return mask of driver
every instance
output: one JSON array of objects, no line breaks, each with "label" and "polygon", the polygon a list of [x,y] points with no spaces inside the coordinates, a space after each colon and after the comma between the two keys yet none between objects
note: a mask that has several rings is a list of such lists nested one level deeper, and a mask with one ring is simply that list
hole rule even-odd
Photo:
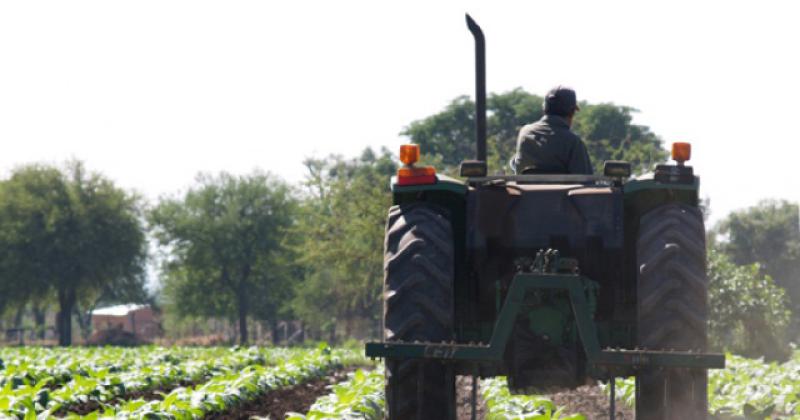
[{"label": "driver", "polygon": [[539,121],[522,127],[519,133],[517,143],[517,151],[511,162],[512,168],[519,174],[584,174],[591,175],[593,171],[591,161],[585,146],[580,137],[570,130],[574,114],[579,110],[575,90],[559,85],[549,91],[544,100],[544,115]]}]

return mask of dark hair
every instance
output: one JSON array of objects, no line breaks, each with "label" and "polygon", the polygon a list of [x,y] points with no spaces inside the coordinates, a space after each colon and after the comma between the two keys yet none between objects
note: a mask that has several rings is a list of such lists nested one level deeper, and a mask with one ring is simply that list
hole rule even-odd
[{"label": "dark hair", "polygon": [[548,115],[555,115],[563,117],[569,117],[578,109],[576,95],[573,89],[559,85],[550,90],[544,98],[544,112]]}]

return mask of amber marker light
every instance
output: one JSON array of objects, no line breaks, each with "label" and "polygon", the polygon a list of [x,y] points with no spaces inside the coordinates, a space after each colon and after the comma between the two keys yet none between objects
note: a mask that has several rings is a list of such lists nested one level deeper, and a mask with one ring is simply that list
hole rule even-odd
[{"label": "amber marker light", "polygon": [[398,169],[397,176],[397,185],[403,186],[414,185],[433,184],[437,181],[435,169],[431,166],[427,166],[415,167],[414,165],[419,159],[420,152],[419,145],[412,144],[401,145],[400,152],[400,160],[406,165]]},{"label": "amber marker light", "polygon": [[676,142],[672,144],[672,153],[671,151],[672,159],[675,160],[678,164],[682,164],[686,161],[689,161],[691,157],[691,144],[686,142]]},{"label": "amber marker light", "polygon": [[411,166],[419,160],[420,152],[419,145],[415,144],[408,144],[400,146],[400,160],[406,165]]}]

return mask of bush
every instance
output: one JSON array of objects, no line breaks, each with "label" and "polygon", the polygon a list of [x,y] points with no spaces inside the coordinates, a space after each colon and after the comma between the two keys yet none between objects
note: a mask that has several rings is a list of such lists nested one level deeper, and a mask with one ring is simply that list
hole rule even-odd
[{"label": "bush", "polygon": [[761,274],[759,264],[753,264],[740,266],[733,263],[727,255],[712,249],[708,255],[709,297],[709,344],[712,349],[720,351],[728,351],[748,357],[763,357],[769,360],[787,360],[791,352],[787,331],[791,317],[787,298],[784,290],[775,284],[770,276]]}]

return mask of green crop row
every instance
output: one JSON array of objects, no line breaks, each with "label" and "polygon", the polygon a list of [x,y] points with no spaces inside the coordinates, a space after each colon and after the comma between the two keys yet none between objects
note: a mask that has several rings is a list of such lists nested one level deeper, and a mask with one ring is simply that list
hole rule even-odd
[{"label": "green crop row", "polygon": [[360,369],[351,374],[348,380],[332,386],[330,393],[317,399],[306,414],[291,413],[286,420],[356,419],[371,420],[383,419],[385,411],[384,386],[384,370],[380,368],[371,371],[365,372]]},{"label": "green crop row", "polygon": [[[187,360],[209,360],[225,357],[231,353],[231,348],[200,348],[178,347],[169,348],[155,347],[122,348],[118,347],[52,348],[37,347],[16,347],[12,348],[0,348],[0,387],[6,386],[11,381],[13,389],[22,385],[33,385],[42,380],[47,380],[50,387],[67,382],[75,376],[91,376],[91,372],[107,370],[112,373],[138,369],[144,366],[171,364],[176,365]],[[270,351],[261,349],[265,358]],[[237,350],[254,352],[255,348]]]},{"label": "green crop row", "polygon": [[507,386],[505,376],[481,380],[481,390],[487,409],[487,420],[509,419],[542,420],[586,420],[585,416],[578,414],[565,414],[563,408],[558,408],[552,401],[545,397],[537,395],[512,395]]},{"label": "green crop row", "polygon": [[349,351],[324,349],[305,350],[273,366],[251,365],[239,371],[213,377],[201,385],[177,388],[164,395],[163,400],[149,400],[138,399],[109,406],[85,416],[70,415],[66,418],[80,418],[93,420],[104,419],[168,419],[172,420],[197,419],[216,413],[226,412],[240,405],[258,398],[267,392],[303,383],[313,379],[325,376],[332,370],[342,366],[342,360],[356,360]]},{"label": "green crop row", "polygon": [[795,353],[794,357],[786,363],[766,363],[761,360],[751,359],[730,355],[726,355],[726,368],[722,370],[713,370],[709,372],[709,406],[710,412],[720,418],[730,418],[734,416],[745,416],[751,419],[780,418],[800,419],[800,353]]},{"label": "green crop row", "polygon": [[42,380],[48,380],[51,385],[69,381],[74,375],[85,375],[90,371],[104,369],[115,371],[125,370],[138,363],[147,364],[158,362],[166,353],[153,348],[144,348],[138,351],[133,349],[115,348],[78,348],[60,349],[36,347],[0,348],[0,386],[6,386],[10,381],[13,388],[24,384],[33,385]]},{"label": "green crop row", "polygon": [[[123,369],[100,362],[86,365],[71,373],[71,379],[57,387],[54,379],[45,377],[33,383],[16,384],[9,380],[0,392],[0,414],[23,419],[38,414],[47,417],[55,413],[67,411],[71,408],[92,402],[99,404],[136,392],[169,388],[188,383],[199,382],[218,375],[224,375],[252,365],[264,365],[301,352],[300,350],[279,349],[236,348],[232,349],[194,349],[176,350],[170,349],[154,353],[128,365]],[[107,348],[108,354],[115,355],[118,349]]]},{"label": "green crop row", "polygon": [[[800,420],[800,353],[796,352],[791,360],[782,364],[765,362],[759,359],[750,359],[729,354],[726,355],[726,368],[721,370],[710,370],[708,387],[709,413],[713,419],[724,420],[742,419],[753,420],[776,419],[793,419]],[[633,378],[617,379],[617,397],[632,407],[635,403],[635,382]]]}]

